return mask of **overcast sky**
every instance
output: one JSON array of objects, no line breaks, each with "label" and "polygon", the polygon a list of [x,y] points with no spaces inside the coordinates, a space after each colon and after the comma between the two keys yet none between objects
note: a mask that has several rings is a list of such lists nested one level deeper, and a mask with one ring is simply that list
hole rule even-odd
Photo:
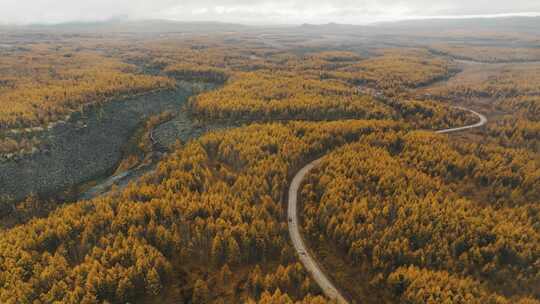
[{"label": "overcast sky", "polygon": [[357,24],[364,24],[369,22],[435,16],[454,16],[523,14],[536,15],[540,10],[540,0],[331,0],[167,0],[0,0],[0,23],[55,23],[69,21],[90,21],[114,18],[147,19],[151,18],[170,19],[185,21],[217,21],[256,24],[326,23],[331,22]]}]

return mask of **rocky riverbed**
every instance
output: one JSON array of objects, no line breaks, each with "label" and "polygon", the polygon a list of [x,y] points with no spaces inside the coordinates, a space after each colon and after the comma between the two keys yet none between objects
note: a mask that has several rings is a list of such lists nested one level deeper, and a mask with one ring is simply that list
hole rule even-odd
[{"label": "rocky riverbed", "polygon": [[[0,163],[0,197],[16,200],[20,200],[32,193],[46,196],[58,193],[91,180],[112,174],[122,156],[122,148],[136,129],[150,116],[166,111],[180,112],[181,106],[186,102],[187,98],[193,94],[189,87],[152,93],[118,101],[114,101],[107,103],[100,107],[89,110],[84,113],[75,113],[65,124],[59,124],[48,130],[44,137],[48,148],[47,153],[39,153],[25,158]],[[186,115],[179,115],[176,120],[187,120],[181,122],[183,131],[189,138],[194,129]]]},{"label": "rocky riverbed", "polygon": [[[197,123],[192,120],[187,112],[182,109],[176,113],[174,118],[158,126],[152,131],[154,138],[159,146],[168,149],[173,148],[178,141],[185,143],[191,140],[199,137],[210,131],[233,127],[237,126],[233,124],[206,123],[202,124]],[[139,166],[96,181],[96,185],[81,193],[78,198],[82,200],[88,200],[104,194],[108,192],[114,185],[118,189],[122,189],[130,183],[145,174],[154,170],[160,158],[159,157],[151,162],[142,164]],[[156,154],[163,156],[160,152]]]}]

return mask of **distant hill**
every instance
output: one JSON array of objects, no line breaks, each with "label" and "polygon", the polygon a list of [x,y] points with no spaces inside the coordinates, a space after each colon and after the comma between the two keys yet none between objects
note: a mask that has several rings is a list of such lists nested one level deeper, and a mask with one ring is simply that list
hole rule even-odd
[{"label": "distant hill", "polygon": [[533,34],[540,34],[540,17],[495,17],[493,18],[476,18],[454,19],[432,19],[389,22],[374,24],[374,26],[380,29],[408,31],[412,30],[425,32],[448,31],[461,31],[465,30],[472,31],[488,31],[511,32],[517,32]]},{"label": "distant hill", "polygon": [[296,31],[304,34],[315,35],[325,35],[331,37],[342,37],[342,39],[360,39],[366,43],[384,42],[386,46],[391,45],[408,46],[423,45],[433,43],[472,43],[487,46],[500,46],[509,45],[536,48],[540,46],[540,17],[495,17],[491,18],[442,19],[409,20],[405,21],[385,22],[367,25],[352,25],[331,23],[320,25],[304,24],[293,29],[289,29],[289,33]]},{"label": "distant hill", "polygon": [[18,31],[39,33],[44,32],[67,33],[95,33],[99,34],[108,33],[114,34],[119,33],[150,34],[159,33],[212,33],[235,32],[261,32],[270,31],[277,34],[292,33],[367,36],[387,36],[396,39],[400,36],[424,36],[449,38],[450,37],[483,34],[523,34],[535,36],[540,35],[540,17],[499,17],[497,18],[443,19],[412,20],[391,22],[384,22],[368,25],[355,25],[332,23],[319,25],[307,24],[295,26],[251,26],[231,23],[211,22],[187,22],[164,20],[141,20],[113,19],[108,21],[92,22],[75,22],[55,24],[38,24],[23,26],[0,26],[0,33]]},{"label": "distant hill", "polygon": [[232,32],[245,31],[250,28],[244,25],[228,23],[214,22],[186,22],[163,20],[141,20],[137,21],[127,20],[114,20],[94,22],[73,22],[54,24],[37,24],[22,26],[10,26],[5,28],[27,31],[48,31],[63,32],[92,33],[194,33],[217,32]]},{"label": "distant hill", "polygon": [[388,33],[390,34],[400,32],[416,33],[464,31],[501,32],[516,32],[532,34],[540,34],[540,17],[494,17],[492,18],[475,18],[453,19],[424,19],[376,23],[368,25],[353,25],[332,23],[319,25],[308,24],[304,24],[298,27],[301,31],[320,32],[363,32],[367,31],[371,32],[375,31]]}]

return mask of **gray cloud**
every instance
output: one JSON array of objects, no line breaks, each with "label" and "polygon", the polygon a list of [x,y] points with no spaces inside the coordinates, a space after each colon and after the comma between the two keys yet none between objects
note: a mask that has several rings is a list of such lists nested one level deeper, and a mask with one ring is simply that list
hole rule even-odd
[{"label": "gray cloud", "polygon": [[134,19],[161,18],[188,21],[210,20],[215,21],[268,24],[273,23],[301,23],[305,22],[318,23],[332,22],[362,24],[377,21],[429,16],[452,16],[506,14],[540,12],[540,1],[536,0],[412,0],[267,0],[70,0],[0,0],[0,23],[50,23],[70,21],[85,21],[104,20],[120,16],[124,16]]}]

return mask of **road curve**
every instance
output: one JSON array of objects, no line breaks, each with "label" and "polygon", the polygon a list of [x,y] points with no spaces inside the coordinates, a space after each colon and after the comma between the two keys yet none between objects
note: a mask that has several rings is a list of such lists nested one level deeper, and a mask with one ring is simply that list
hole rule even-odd
[{"label": "road curve", "polygon": [[[298,192],[303,180],[308,173],[322,161],[324,156],[307,165],[297,172],[292,181],[289,188],[288,199],[288,225],[290,237],[293,245],[299,257],[299,259],[326,296],[340,304],[349,304],[347,300],[324,273],[313,256],[308,251],[304,241],[300,232],[300,226],[298,218]],[[455,107],[463,110],[471,112],[479,118],[479,122],[475,124],[462,127],[439,130],[434,132],[440,134],[449,133],[472,129],[480,127],[487,123],[487,118],[483,115],[467,108],[459,107]]]},{"label": "road curve", "polygon": [[486,124],[487,120],[486,116],[483,115],[477,112],[463,107],[457,106],[454,107],[462,110],[467,111],[468,111],[475,115],[479,118],[479,122],[475,124],[461,127],[446,129],[435,131],[435,133],[442,134],[455,132],[472,129],[480,127]]},{"label": "road curve", "polygon": [[303,167],[296,175],[291,183],[289,190],[288,203],[288,221],[289,233],[294,247],[302,263],[327,297],[333,300],[335,300],[340,304],[348,302],[326,276],[319,266],[314,258],[309,253],[300,232],[297,209],[298,191],[302,181],[307,173],[319,163],[323,159],[318,159]]}]

